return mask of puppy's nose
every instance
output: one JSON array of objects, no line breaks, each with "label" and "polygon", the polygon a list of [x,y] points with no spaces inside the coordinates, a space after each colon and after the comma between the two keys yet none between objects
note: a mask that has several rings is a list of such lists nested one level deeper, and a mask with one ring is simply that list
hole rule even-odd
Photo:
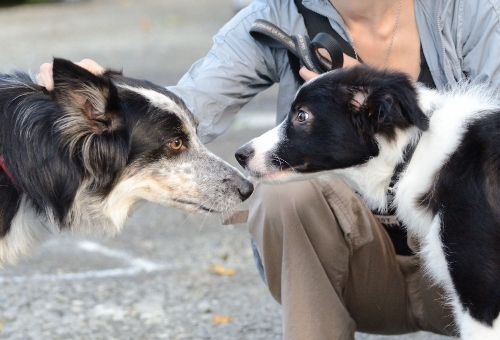
[{"label": "puppy's nose", "polygon": [[249,160],[254,154],[254,150],[251,144],[253,143],[249,142],[238,149],[235,154],[235,157],[239,164],[244,168],[246,167],[247,163]]}]

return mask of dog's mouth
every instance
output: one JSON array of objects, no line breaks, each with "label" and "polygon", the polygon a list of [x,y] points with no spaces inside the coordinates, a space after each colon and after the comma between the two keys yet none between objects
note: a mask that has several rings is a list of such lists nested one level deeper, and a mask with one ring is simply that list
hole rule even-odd
[{"label": "dog's mouth", "polygon": [[269,167],[263,171],[258,170],[246,169],[249,171],[249,175],[257,180],[278,180],[285,176],[294,175],[294,174],[298,175],[306,171],[308,164],[303,164],[294,166],[288,165],[287,167],[279,166],[275,165],[269,168]]},{"label": "dog's mouth", "polygon": [[286,180],[289,176],[293,176],[293,174],[299,174],[290,169],[283,169],[285,170],[280,170],[269,172],[249,172],[249,176],[257,181],[264,182],[281,182],[286,181]]},{"label": "dog's mouth", "polygon": [[171,200],[182,205],[186,205],[191,207],[195,209],[192,210],[199,210],[204,211],[210,213],[217,213],[218,211],[213,208],[209,208],[198,203],[174,198],[174,199]]},{"label": "dog's mouth", "polygon": [[277,170],[279,171],[271,172],[265,172],[267,173],[259,172],[249,172],[249,176],[250,176],[256,179],[272,179],[278,177],[279,177],[284,173],[291,172],[288,170]]}]

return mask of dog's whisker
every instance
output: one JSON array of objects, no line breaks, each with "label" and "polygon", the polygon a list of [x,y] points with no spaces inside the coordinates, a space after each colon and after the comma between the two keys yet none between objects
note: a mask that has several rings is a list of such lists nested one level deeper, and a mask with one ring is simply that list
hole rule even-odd
[{"label": "dog's whisker", "polygon": [[288,162],[282,158],[276,155],[277,154],[272,154],[272,157],[277,160],[280,164],[280,169],[278,170],[283,170],[282,165],[284,162],[292,171],[293,172],[297,172],[297,170]]},{"label": "dog's whisker", "polygon": [[283,159],[281,159],[284,163],[288,165],[290,169],[294,172],[298,172],[297,171],[290,163]]},{"label": "dog's whisker", "polygon": [[188,220],[192,215],[201,211],[203,211],[202,206],[203,208],[204,204],[210,200],[210,198],[207,198],[207,199],[196,206],[194,210],[189,213],[180,225],[179,228],[182,228]]},{"label": "dog's whisker", "polygon": [[[210,215],[211,214],[207,214],[201,224],[198,231],[197,237],[199,236],[204,225],[207,219]],[[211,212],[213,207],[216,203],[215,200],[209,209],[209,213]]]},{"label": "dog's whisker", "polygon": [[272,157],[278,161],[280,166],[280,170],[283,170],[282,163],[283,165],[282,159],[275,154],[273,152]]}]

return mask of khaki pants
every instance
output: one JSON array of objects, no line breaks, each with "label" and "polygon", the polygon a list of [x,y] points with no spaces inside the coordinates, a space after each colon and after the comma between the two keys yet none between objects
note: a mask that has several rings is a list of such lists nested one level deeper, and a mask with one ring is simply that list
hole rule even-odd
[{"label": "khaki pants", "polygon": [[258,185],[251,199],[249,222],[250,232],[262,260],[268,287],[272,295],[283,306],[283,321],[284,339],[353,339],[355,331],[380,334],[400,334],[424,330],[447,335],[454,333],[450,310],[442,306],[443,299],[442,292],[438,287],[430,285],[420,269],[418,257],[396,255],[391,241],[386,231],[374,217],[360,197],[339,180],[327,181],[317,179],[280,185]]}]

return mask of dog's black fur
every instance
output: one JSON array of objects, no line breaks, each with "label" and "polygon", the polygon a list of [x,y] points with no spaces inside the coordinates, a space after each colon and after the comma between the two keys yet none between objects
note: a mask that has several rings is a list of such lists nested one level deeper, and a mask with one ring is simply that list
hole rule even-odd
[{"label": "dog's black fur", "polygon": [[[428,117],[424,115],[418,104],[414,87],[408,85],[408,78],[400,73],[386,73],[384,77],[374,70],[369,71],[357,68],[350,72],[338,71],[335,77],[326,77],[320,81],[311,81],[307,91],[299,91],[291,107],[285,134],[286,145],[277,148],[276,157],[272,162],[276,166],[299,168],[301,172],[314,172],[347,167],[363,163],[369,159],[378,155],[378,146],[374,138],[377,133],[384,136],[390,141],[395,139],[395,129],[405,129],[413,125],[423,130],[428,129]],[[314,115],[314,127],[310,121],[301,124],[296,118],[300,111],[305,109]],[[369,100],[362,105],[357,101],[356,95],[361,99],[369,96]],[[286,164],[279,164],[279,158],[287,160]],[[336,144],[336,148],[321,147]],[[309,160],[304,168],[304,158]],[[333,115],[332,111],[340,114]]]},{"label": "dog's black fur", "polygon": [[[26,234],[26,242],[31,243],[31,231],[11,232],[17,224],[29,229],[26,222],[21,218],[23,214],[43,225],[51,224],[60,229],[86,223],[83,229],[96,228],[94,232],[99,233],[99,224],[105,224],[118,231],[129,208],[136,199],[144,199],[192,210],[211,211],[225,211],[248,197],[253,189],[251,184],[236,170],[206,150],[196,136],[197,121],[178,97],[164,88],[148,82],[127,78],[116,72],[108,71],[102,75],[95,75],[69,61],[55,58],[53,66],[54,90],[50,91],[36,84],[30,76],[21,72],[0,75],[0,156],[6,168],[0,168],[0,262],[10,261],[27,250],[15,250]],[[135,187],[113,196],[112,192],[122,186],[127,186],[126,181]],[[9,234],[18,235],[6,246]]]},{"label": "dog's black fur", "polygon": [[440,214],[442,222],[441,239],[446,250],[445,254],[454,285],[461,301],[472,317],[491,326],[500,313],[500,111],[490,113],[483,118],[469,124],[460,144],[440,170],[432,190],[421,196],[420,203],[423,208],[431,210],[433,215]]},{"label": "dog's black fur", "polygon": [[[372,209],[388,209],[387,191],[390,183],[395,182],[393,204],[399,219],[405,223],[410,234],[420,239],[422,254],[430,274],[445,287],[463,338],[496,339],[500,337],[500,192],[500,101],[498,92],[484,85],[465,83],[440,93],[414,83],[403,73],[376,70],[365,65],[327,73],[305,84],[297,94],[288,116],[281,125],[241,147],[236,154],[237,160],[255,177],[265,181],[279,182],[308,178],[309,173],[326,172],[339,176],[364,196]],[[413,149],[415,153],[405,165],[408,152]]]},{"label": "dog's black fur", "polygon": [[[3,210],[8,213],[0,215],[0,225],[3,236],[7,233],[23,192],[33,201],[35,207],[40,213],[47,209],[53,211],[57,221],[65,228],[64,220],[74,200],[76,192],[84,177],[92,173],[92,187],[105,194],[118,174],[124,167],[127,161],[129,135],[125,129],[123,117],[117,115],[121,110],[117,90],[112,84],[110,76],[92,77],[87,72],[68,61],[56,59],[54,63],[54,91],[48,92],[42,87],[35,84],[27,74],[21,73],[7,74],[0,77],[1,128],[0,132],[2,149],[1,154],[5,164],[13,176],[14,182],[2,171],[1,185],[9,190],[2,189],[0,193]],[[67,138],[63,133],[56,133],[54,128],[67,113],[63,107],[73,111],[81,111],[90,126],[88,133],[96,132],[89,151],[90,168],[86,169],[81,151],[83,138],[77,141],[73,155],[68,151]],[[105,112],[92,112],[96,109],[89,106],[88,102],[77,103],[72,99],[83,100],[83,98],[69,98],[73,96],[79,96],[78,92],[83,91],[85,86],[93,87],[107,93]]]}]

